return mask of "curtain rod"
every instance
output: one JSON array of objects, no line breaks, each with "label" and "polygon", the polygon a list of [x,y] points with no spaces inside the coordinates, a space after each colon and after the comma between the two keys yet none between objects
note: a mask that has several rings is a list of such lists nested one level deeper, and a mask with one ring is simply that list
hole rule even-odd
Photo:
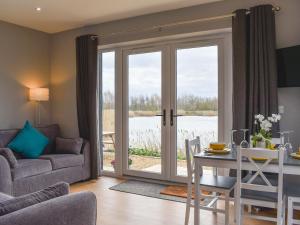
[{"label": "curtain rod", "polygon": [[[196,23],[201,22],[205,22],[210,21],[223,19],[228,18],[235,16],[235,13],[230,13],[232,14],[227,14],[218,16],[203,18],[192,20],[183,21],[179,22],[169,23],[170,24],[157,25],[147,28],[140,29],[138,28],[125,31],[114,32],[112,33],[100,35],[101,39],[103,37],[108,37],[117,35],[122,34],[130,33],[135,32],[147,31],[156,30],[160,32],[163,28],[167,28],[177,26],[183,25]],[[275,12],[279,11],[282,9],[278,6],[274,7],[271,9]],[[247,10],[246,14],[250,14],[250,10]]]}]

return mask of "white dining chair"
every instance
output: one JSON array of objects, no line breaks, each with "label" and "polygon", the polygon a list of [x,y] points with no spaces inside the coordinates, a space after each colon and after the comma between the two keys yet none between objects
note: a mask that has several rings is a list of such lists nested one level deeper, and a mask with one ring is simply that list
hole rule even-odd
[{"label": "white dining chair", "polygon": [[296,198],[296,196],[288,196],[288,207],[287,224],[289,225],[296,224],[300,224],[300,220],[294,218],[294,210],[300,210],[300,198],[299,194]]},{"label": "white dining chair", "polygon": [[[191,140],[185,139],[186,154],[187,164],[187,172],[188,176],[187,187],[188,189],[186,206],[185,225],[189,225],[190,208],[195,206],[192,200],[193,186],[195,176],[200,176],[200,190],[210,192],[214,194],[210,195],[201,195],[201,199],[206,199],[211,200],[205,205],[200,205],[199,208],[217,213],[221,213],[225,214],[225,225],[229,225],[229,210],[230,192],[233,191],[236,183],[236,178],[224,176],[212,175],[207,175],[199,174],[195,174],[195,165],[193,156],[201,151],[200,142],[200,137],[195,138],[197,139]],[[217,208],[217,204],[218,200],[225,200],[225,210]]]},{"label": "white dining chair", "polygon": [[[285,221],[285,203],[286,201],[283,189],[283,168],[284,150],[273,150],[253,148],[237,148],[237,170],[236,207],[236,219],[237,225],[241,225],[243,222],[243,216],[245,216],[260,220],[264,220],[276,222],[279,225],[283,225]],[[249,205],[277,209],[277,218],[250,214],[244,212],[244,205]],[[244,178],[241,177],[242,173],[241,170],[246,170],[253,171]],[[270,164],[273,160],[277,160],[279,163],[272,163],[272,170],[266,171],[266,167],[271,165]],[[270,172],[276,175],[274,176],[270,176]]]},{"label": "white dining chair", "polygon": [[296,224],[300,224],[300,220],[294,218],[294,210],[300,210],[300,195],[299,182],[299,178],[296,176],[285,176],[284,179],[285,192],[287,196],[288,201],[287,206],[288,210],[287,217],[287,224],[289,225]]}]

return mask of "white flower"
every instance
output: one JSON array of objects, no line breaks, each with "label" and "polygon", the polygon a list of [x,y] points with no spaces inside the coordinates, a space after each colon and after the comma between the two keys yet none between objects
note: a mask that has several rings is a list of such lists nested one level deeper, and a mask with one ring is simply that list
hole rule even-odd
[{"label": "white flower", "polygon": [[268,120],[271,122],[277,122],[274,120],[276,119],[272,117],[268,117]]},{"label": "white flower", "polygon": [[272,122],[277,122],[281,119],[281,115],[279,114],[272,114],[272,117],[274,121]]},{"label": "white flower", "polygon": [[263,120],[261,123],[261,128],[266,131],[270,131],[271,126],[272,128],[272,123],[271,122],[267,120]]},{"label": "white flower", "polygon": [[260,114],[256,115],[255,114],[255,119],[256,119],[261,122],[264,120],[264,116]]}]

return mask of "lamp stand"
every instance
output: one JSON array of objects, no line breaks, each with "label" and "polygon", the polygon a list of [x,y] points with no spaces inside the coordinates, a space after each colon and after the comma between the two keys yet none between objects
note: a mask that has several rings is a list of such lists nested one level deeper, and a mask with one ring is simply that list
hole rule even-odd
[{"label": "lamp stand", "polygon": [[37,127],[41,125],[41,110],[40,103],[41,105],[40,101],[36,101],[36,111],[35,126]]}]

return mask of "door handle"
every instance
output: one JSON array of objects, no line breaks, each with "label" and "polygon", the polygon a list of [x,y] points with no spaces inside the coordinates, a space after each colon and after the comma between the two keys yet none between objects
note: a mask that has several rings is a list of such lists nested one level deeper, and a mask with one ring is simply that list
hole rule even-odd
[{"label": "door handle", "polygon": [[166,111],[164,108],[163,113],[164,114],[158,114],[154,116],[159,116],[163,117],[163,124],[165,127],[166,123]]},{"label": "door handle", "polygon": [[170,125],[173,126],[174,124],[174,117],[179,117],[184,115],[177,114],[174,114],[173,108],[172,110],[171,108],[170,115]]}]

